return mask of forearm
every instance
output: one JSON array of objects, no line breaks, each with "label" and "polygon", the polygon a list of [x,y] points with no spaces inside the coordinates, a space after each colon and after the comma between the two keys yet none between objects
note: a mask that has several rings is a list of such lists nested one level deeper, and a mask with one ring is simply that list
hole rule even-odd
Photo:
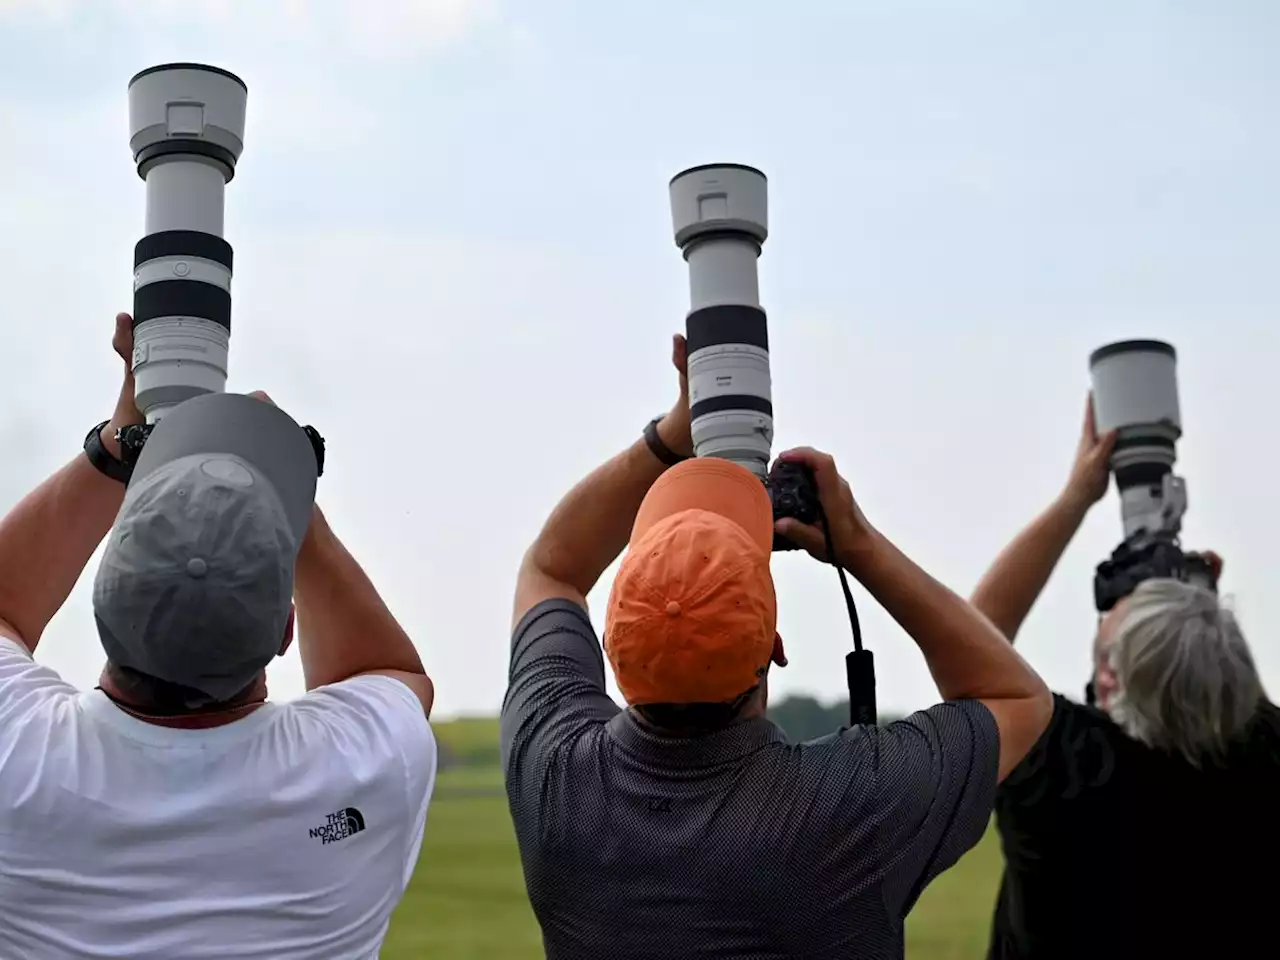
[{"label": "forearm", "polygon": [[10,625],[30,649],[34,650],[47,624],[63,605],[93,554],[110,529],[122,505],[125,486],[103,475],[80,454],[15,505],[0,523],[0,619]]},{"label": "forearm", "polygon": [[383,601],[367,575],[331,529],[318,506],[296,564],[294,592],[298,623],[299,645],[307,690],[375,670],[396,670],[422,675],[425,671],[415,647]]},{"label": "forearm", "polygon": [[985,616],[914,563],[878,532],[858,555],[847,558],[845,565],[919,646],[941,695],[947,700],[960,699],[1007,700],[1046,696],[1044,684]]},{"label": "forearm", "polygon": [[646,494],[665,468],[642,439],[599,467],[576,485],[557,505],[526,555],[525,562],[545,577],[573,588],[585,597],[627,544],[637,513]]},{"label": "forearm", "polygon": [[1087,503],[1067,491],[1029,525],[1002,551],[974,590],[971,602],[1000,629],[1011,643],[1045,586],[1064,552],[1081,525],[1088,510]]}]

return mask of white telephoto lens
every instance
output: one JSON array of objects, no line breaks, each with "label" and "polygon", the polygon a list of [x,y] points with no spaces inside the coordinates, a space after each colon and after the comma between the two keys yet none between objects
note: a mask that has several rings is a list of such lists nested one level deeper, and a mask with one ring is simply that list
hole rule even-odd
[{"label": "white telephoto lens", "polygon": [[767,234],[767,179],[755,168],[734,164],[697,165],[678,174],[670,182],[670,199],[675,240],[688,264],[691,306],[686,322],[692,432],[696,457],[713,456],[737,462],[763,478],[767,474],[773,435],[773,428],[766,314],[759,302],[757,261]]},{"label": "white telephoto lens", "polygon": [[242,80],[225,70],[201,64],[175,63],[151,67],[135,75],[129,83],[130,145],[139,175],[146,183],[145,235],[135,247],[133,368],[138,406],[150,424],[159,421],[167,410],[193,396],[225,390],[229,348],[233,250],[223,237],[225,185],[232,179],[242,150],[248,89]]},{"label": "white telephoto lens", "polygon": [[1159,530],[1165,510],[1165,479],[1176,463],[1176,445],[1182,434],[1176,368],[1176,351],[1172,345],[1158,340],[1128,340],[1110,344],[1093,351],[1090,362],[1095,420],[1099,435],[1114,430],[1119,434],[1110,460],[1116,479],[1126,537],[1141,529]]}]

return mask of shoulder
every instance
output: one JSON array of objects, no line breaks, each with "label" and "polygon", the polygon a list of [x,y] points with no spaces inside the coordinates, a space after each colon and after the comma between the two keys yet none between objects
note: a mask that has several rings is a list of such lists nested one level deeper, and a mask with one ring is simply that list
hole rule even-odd
[{"label": "shoulder", "polygon": [[419,695],[411,686],[392,672],[369,672],[315,688],[293,703],[315,705],[323,710],[344,707],[361,712],[388,713],[421,721],[422,725],[429,726]]},{"label": "shoulder", "polygon": [[389,675],[364,675],[316,688],[298,699],[284,704],[281,709],[303,735],[324,740],[330,747],[359,757],[362,763],[394,761],[405,764],[411,780],[416,780],[415,768],[428,769],[434,774],[437,750],[434,733],[417,694],[404,683]]},{"label": "shoulder", "polygon": [[586,606],[568,599],[556,598],[540,602],[528,610],[516,625],[512,633],[513,648],[526,648],[548,638],[565,634],[578,637],[593,647],[597,646],[597,637]]},{"label": "shoulder", "polygon": [[986,706],[976,699],[944,702],[883,725],[862,728],[862,749],[872,751],[880,768],[887,774],[923,773],[945,764],[950,766],[958,762],[983,766],[989,761],[993,768],[998,759],[999,733],[994,717]]},{"label": "shoulder", "polygon": [[1268,700],[1263,700],[1254,718],[1238,741],[1233,744],[1227,758],[1227,766],[1254,769],[1260,768],[1273,771],[1280,767],[1280,708]]},{"label": "shoulder", "polygon": [[877,875],[887,909],[895,916],[905,916],[924,887],[980,840],[987,827],[994,802],[1000,740],[993,715],[978,701],[950,701],[884,725],[851,727],[800,748],[822,750],[834,762],[821,765],[826,802],[841,801],[832,807],[830,841],[858,876]]},{"label": "shoulder", "polygon": [[585,606],[571,600],[556,597],[536,604],[524,615],[514,629],[507,689],[500,712],[500,740],[504,766],[510,779],[538,778],[548,757],[580,738],[584,732],[611,720],[620,710],[607,693],[603,653]]},{"label": "shoulder", "polygon": [[77,695],[75,688],[61,678],[56,671],[35,661],[24,645],[0,633],[0,721],[34,710],[52,701],[69,700]]},{"label": "shoulder", "polygon": [[1053,694],[1054,709],[1049,725],[1028,754],[1006,779],[999,789],[999,810],[1004,817],[1036,810],[1045,810],[1056,801],[1074,799],[1086,791],[1103,786],[1110,781],[1118,747],[1127,741],[1122,731],[1098,708],[1075,702],[1059,694]]},{"label": "shoulder", "polygon": [[1106,713],[1096,707],[1075,702],[1060,694],[1053,694],[1053,712],[1048,726],[1022,764],[1010,775],[1009,780],[1016,781],[1031,775],[1039,768],[1074,757],[1094,744],[1110,744],[1123,734]]},{"label": "shoulder", "polygon": [[935,738],[945,745],[957,738],[967,745],[976,738],[983,742],[998,739],[998,728],[994,716],[985,704],[975,699],[942,702],[879,728],[886,733],[896,738],[925,736]]},{"label": "shoulder", "polygon": [[395,677],[384,674],[366,674],[312,689],[300,698],[286,703],[285,708],[299,716],[327,723],[365,725],[372,729],[394,730],[426,736],[431,736],[431,726],[416,692]]},{"label": "shoulder", "polygon": [[999,758],[999,732],[994,716],[984,704],[976,700],[960,700],[940,703],[874,729],[874,738],[883,787],[892,794],[914,795],[917,800],[938,795],[959,795],[975,789],[993,802]]},{"label": "shoulder", "polygon": [[53,670],[34,661],[25,646],[0,635],[0,806],[12,826],[22,817],[48,804],[49,796],[46,787],[59,779],[94,740],[93,731],[87,728],[78,705],[81,695]]},{"label": "shoulder", "polygon": [[605,679],[603,653],[586,607],[571,600],[557,598],[539,602],[523,616],[513,629],[508,697],[503,709],[508,709],[525,695],[549,685],[582,684],[603,689]]},{"label": "shoulder", "polygon": [[850,726],[820,738],[790,747],[805,768],[815,764],[820,776],[826,777],[832,769],[842,767],[856,789],[870,799],[874,796],[904,798],[925,802],[943,786],[943,779],[967,780],[972,773],[983,781],[989,772],[993,788],[999,747],[998,729],[989,710],[979,701],[948,701],[886,724]]}]

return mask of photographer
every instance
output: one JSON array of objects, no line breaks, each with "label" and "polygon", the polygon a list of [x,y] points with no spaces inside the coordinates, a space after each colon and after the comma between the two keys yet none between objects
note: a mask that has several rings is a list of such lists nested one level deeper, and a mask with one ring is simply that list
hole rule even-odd
[{"label": "photographer", "polygon": [[[1099,619],[1093,650],[1092,705],[1081,705],[1056,694],[1050,729],[998,792],[997,819],[1007,863],[995,914],[989,957],[993,959],[1256,956],[1272,938],[1269,885],[1262,881],[1280,854],[1275,812],[1280,806],[1280,721],[1266,697],[1239,623],[1211,589],[1173,579],[1147,579]],[[972,600],[1012,641],[1088,510],[1107,491],[1114,434],[1098,436],[1090,401],[1071,477],[1060,497],[1006,548],[978,585]],[[1204,554],[1217,580],[1222,563],[1214,554]]]},{"label": "photographer", "polygon": [[[868,524],[829,456],[806,449],[782,455],[812,468],[840,561],[918,642],[946,702],[887,726],[846,729],[819,741],[793,745],[765,716],[769,668],[787,663],[778,635],[770,556],[775,528],[769,494],[757,476],[726,459],[687,459],[692,452],[684,338],[676,337],[672,356],[681,384],[675,404],[652,432],[595,470],[564,497],[525,556],[516,587],[509,686],[501,716],[506,784],[530,896],[549,958],[818,957],[830,960],[903,956],[903,921],[924,886],[977,842],[988,824],[996,783],[1034,743],[1049,718],[1050,694],[986,619],[920,569]],[[628,709],[620,709],[605,692],[604,663],[584,598],[630,540],[605,613],[605,650]],[[819,557],[825,556],[821,530],[782,520],[777,530]]]},{"label": "photographer", "polygon": [[[313,504],[319,460],[302,428],[259,395],[208,394],[178,404],[157,424],[132,472],[120,458],[116,429],[141,422],[131,369],[132,320],[119,315],[113,345],[124,362],[124,382],[112,419],[91,431],[80,454],[14,507],[0,523],[0,951],[4,958],[257,958],[374,957],[415,862],[435,773],[435,744],[426,718],[434,694],[413,646]],[[95,618],[108,661],[97,690],[81,693],[31,658],[43,632],[110,530],[93,591]],[[267,703],[265,668],[293,639],[295,587],[308,695],[284,705]]]}]

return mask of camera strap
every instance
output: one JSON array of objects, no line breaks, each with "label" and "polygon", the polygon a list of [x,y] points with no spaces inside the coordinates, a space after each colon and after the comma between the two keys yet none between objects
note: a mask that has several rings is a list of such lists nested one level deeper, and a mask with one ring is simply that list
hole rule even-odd
[{"label": "camera strap", "polygon": [[846,675],[849,698],[851,725],[875,725],[877,721],[876,688],[873,652],[863,648],[860,623],[855,604],[844,570],[837,559],[830,527],[820,502],[817,507],[818,515],[823,531],[828,559],[836,568],[847,607],[853,638],[854,650],[846,655]]}]

